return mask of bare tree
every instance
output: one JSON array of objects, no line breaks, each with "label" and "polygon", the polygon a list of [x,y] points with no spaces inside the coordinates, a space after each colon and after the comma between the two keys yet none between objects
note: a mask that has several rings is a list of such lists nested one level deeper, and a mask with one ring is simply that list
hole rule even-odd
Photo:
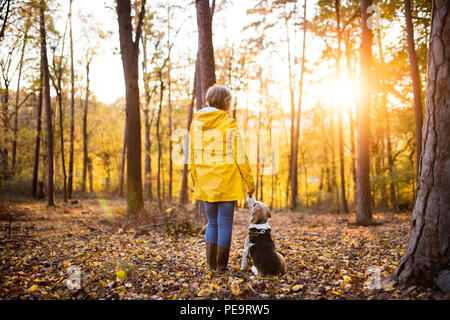
[{"label": "bare tree", "polygon": [[127,133],[126,137],[127,141],[127,204],[128,214],[132,215],[144,208],[143,200],[141,151],[141,131],[138,74],[139,43],[142,29],[142,25],[145,14],[145,4],[146,0],[141,0],[141,7],[135,33],[133,40],[133,29],[131,19],[131,5],[130,0],[119,0],[116,7],[118,16],[120,43],[121,53],[123,65],[126,91],[126,123]]},{"label": "bare tree", "polygon": [[41,54],[43,73],[43,95],[46,113],[47,133],[47,147],[48,155],[47,159],[48,165],[47,176],[48,174],[47,191],[47,202],[49,206],[55,206],[54,189],[54,146],[53,123],[53,114],[51,105],[50,88],[50,84],[49,67],[47,55],[46,35],[45,18],[45,9],[46,5],[44,0],[40,0],[40,25],[41,47]]},{"label": "bare tree", "polygon": [[20,86],[22,78],[22,74],[24,62],[25,51],[28,41],[29,37],[28,33],[32,24],[30,16],[28,17],[25,23],[25,27],[23,40],[19,64],[19,69],[17,83],[16,97],[15,101],[14,118],[13,140],[12,147],[12,169],[15,170],[16,166],[17,142],[18,127],[19,111],[20,106],[25,102],[28,96],[20,103]]},{"label": "bare tree", "polygon": [[71,83],[70,106],[70,122],[69,155],[68,178],[68,198],[71,199],[73,190],[73,177],[74,155],[74,150],[75,128],[74,124],[75,112],[75,76],[74,67],[73,44],[72,16],[72,4],[73,0],[70,0],[69,18],[70,24],[69,34],[70,42],[70,63],[71,77],[70,75]]},{"label": "bare tree", "polygon": [[39,89],[37,105],[37,115],[36,120],[37,118],[36,131],[35,147],[34,160],[33,170],[32,187],[32,195],[37,198],[38,192],[38,181],[39,171],[40,149],[41,139],[42,119],[42,115],[43,93],[43,78],[42,61],[41,63],[40,74],[39,85]]},{"label": "bare tree", "polygon": [[422,98],[422,94],[418,64],[415,47],[414,34],[414,28],[412,22],[411,5],[410,0],[404,0],[404,4],[406,28],[407,34],[408,53],[410,64],[410,70],[413,90],[414,100],[414,105],[416,125],[416,175],[418,180],[418,169],[419,163],[422,147],[422,129],[423,123]]},{"label": "bare tree", "polygon": [[372,32],[368,25],[368,20],[370,16],[368,9],[372,4],[372,0],[362,0],[361,7],[361,22],[362,26],[361,43],[361,89],[360,104],[358,110],[358,119],[357,160],[357,172],[356,201],[357,205],[356,216],[356,223],[360,225],[367,225],[372,222],[370,184],[370,152],[369,148],[370,130],[370,119],[369,115],[370,109],[370,92],[371,60],[372,54],[371,50],[372,38]]},{"label": "bare tree", "polygon": [[301,68],[299,86],[299,95],[295,126],[295,134],[293,139],[292,158],[292,165],[291,178],[290,178],[292,187],[291,188],[291,209],[295,208],[297,207],[298,193],[298,154],[300,134],[301,115],[302,105],[303,87],[305,68],[305,57],[306,41],[307,23],[306,16],[307,4],[306,0],[304,1],[303,16],[303,38],[302,49]]}]

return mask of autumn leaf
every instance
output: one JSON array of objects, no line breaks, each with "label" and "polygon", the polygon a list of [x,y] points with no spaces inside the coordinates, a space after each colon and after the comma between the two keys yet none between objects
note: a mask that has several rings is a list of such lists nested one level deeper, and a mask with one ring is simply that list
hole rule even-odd
[{"label": "autumn leaf", "polygon": [[127,276],[127,272],[122,270],[120,270],[116,272],[116,276],[121,279],[123,279]]},{"label": "autumn leaf", "polygon": [[233,283],[232,285],[231,283],[230,289],[232,294],[237,296],[238,295],[240,294],[240,289],[238,284],[237,283]]},{"label": "autumn leaf", "polygon": [[204,288],[198,292],[198,296],[200,297],[209,296],[212,292],[210,288]]},{"label": "autumn leaf", "polygon": [[387,292],[389,292],[395,290],[395,288],[392,283],[387,283],[382,285],[382,289]]},{"label": "autumn leaf", "polygon": [[34,285],[29,288],[24,291],[28,293],[37,291],[39,289],[37,285]]},{"label": "autumn leaf", "polygon": [[304,288],[304,285],[302,284],[298,285],[295,285],[291,287],[291,291],[294,292],[296,292]]}]

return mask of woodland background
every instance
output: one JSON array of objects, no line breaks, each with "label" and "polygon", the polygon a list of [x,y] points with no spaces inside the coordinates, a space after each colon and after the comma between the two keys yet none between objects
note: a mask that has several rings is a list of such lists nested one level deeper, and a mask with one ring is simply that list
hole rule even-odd
[{"label": "woodland background", "polygon": [[[422,151],[422,124],[425,104],[427,72],[435,67],[433,59],[427,61],[429,47],[449,40],[443,31],[434,43],[430,34],[446,23],[440,19],[432,29],[432,10],[448,12],[446,2],[418,0],[393,1],[313,0],[191,1],[99,1],[91,4],[83,1],[21,1],[1,0],[0,69],[1,116],[0,127],[0,216],[2,231],[0,298],[51,299],[182,299],[186,298],[317,299],[433,299],[448,298],[450,279],[442,263],[432,264],[432,273],[408,262],[419,241],[425,241],[426,246],[446,246],[443,242],[426,241],[430,235],[415,232],[415,218],[430,208],[417,192]],[[243,201],[238,202],[229,273],[221,276],[205,271],[202,229],[206,221],[201,204],[193,200],[189,166],[172,160],[180,145],[185,143],[179,129],[188,130],[195,112],[203,107],[206,89],[214,83],[226,85],[235,95],[230,113],[237,121],[249,145],[256,142],[258,152],[250,158],[257,187],[254,195],[272,208],[275,244],[287,259],[288,274],[268,279],[252,276],[239,268],[240,251],[246,230],[246,212]],[[279,145],[276,171],[272,175],[261,152],[264,132]],[[387,279],[397,270],[403,287],[395,287],[395,282],[380,282],[376,289],[366,287],[375,265],[379,278]],[[81,288],[72,289],[64,283],[73,270],[72,265],[82,269]],[[445,96],[445,78],[439,83],[429,82],[428,87]],[[445,231],[445,218],[423,220]],[[426,134],[446,128],[431,122],[424,126]],[[419,198],[411,229],[411,213]],[[404,251],[410,235],[410,251]],[[449,259],[442,253],[441,262]]]}]

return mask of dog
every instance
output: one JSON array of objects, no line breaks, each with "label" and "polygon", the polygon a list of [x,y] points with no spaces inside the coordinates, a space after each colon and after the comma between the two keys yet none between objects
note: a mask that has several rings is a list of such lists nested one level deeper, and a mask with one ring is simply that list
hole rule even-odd
[{"label": "dog", "polygon": [[247,264],[248,256],[249,254],[253,262],[252,271],[255,275],[271,275],[284,274],[286,271],[286,267],[284,257],[280,254],[276,252],[274,243],[271,236],[271,229],[268,223],[268,218],[272,217],[270,210],[265,204],[260,201],[257,201],[252,195],[246,198],[246,204],[249,210],[250,215],[249,222],[249,232],[245,240],[240,270],[245,270]]}]

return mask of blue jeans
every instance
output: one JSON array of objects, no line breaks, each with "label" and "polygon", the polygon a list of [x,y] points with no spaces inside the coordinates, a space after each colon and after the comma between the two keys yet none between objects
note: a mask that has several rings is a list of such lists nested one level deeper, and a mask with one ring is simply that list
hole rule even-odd
[{"label": "blue jeans", "polygon": [[209,202],[203,201],[207,216],[207,220],[208,220],[206,229],[205,238],[206,243],[217,243],[218,247],[225,249],[229,249],[231,245],[232,229],[234,217],[234,212],[236,201],[213,202]]}]

